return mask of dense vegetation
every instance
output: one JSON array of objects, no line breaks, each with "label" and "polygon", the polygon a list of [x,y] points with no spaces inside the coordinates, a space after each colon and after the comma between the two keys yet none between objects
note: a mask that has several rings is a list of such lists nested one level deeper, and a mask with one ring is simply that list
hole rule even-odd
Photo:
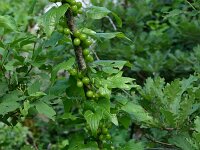
[{"label": "dense vegetation", "polygon": [[200,150],[200,144],[200,9],[200,4],[199,0],[101,0],[91,0],[87,3],[73,0],[5,0],[0,2],[0,139],[0,149],[5,150],[17,149],[24,150],[37,149],[68,150],[110,150],[114,149],[121,150],[163,150],[167,149],[174,150]]}]

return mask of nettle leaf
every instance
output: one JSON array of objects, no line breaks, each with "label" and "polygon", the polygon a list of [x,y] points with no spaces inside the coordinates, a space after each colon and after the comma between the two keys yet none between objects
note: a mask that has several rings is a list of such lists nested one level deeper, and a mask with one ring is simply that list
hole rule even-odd
[{"label": "nettle leaf", "polygon": [[101,19],[105,17],[109,14],[112,14],[116,21],[119,27],[123,26],[122,25],[122,21],[121,20],[116,14],[104,7],[93,6],[89,8],[88,9],[86,13],[87,17],[93,19]]},{"label": "nettle leaf", "polygon": [[3,81],[3,83],[1,80],[0,85],[0,97],[4,95],[4,93],[5,95],[7,90],[8,92],[8,84],[7,83]]},{"label": "nettle leaf", "polygon": [[112,32],[110,33],[96,33],[95,37],[96,36],[98,38],[103,38],[109,40],[115,38],[123,38],[129,41],[131,41],[131,39],[129,39],[129,38],[125,36],[126,35],[121,32]]},{"label": "nettle leaf", "polygon": [[169,12],[166,13],[168,14],[164,16],[164,19],[167,19],[171,17],[174,17],[181,14],[185,13],[185,11],[177,9],[175,9]]},{"label": "nettle leaf", "polygon": [[36,109],[40,115],[41,114],[42,114],[55,121],[55,117],[56,113],[53,108],[48,105],[45,103],[41,101],[38,101],[33,104],[36,108]]},{"label": "nettle leaf", "polygon": [[107,60],[99,60],[97,61],[96,61],[91,64],[93,68],[94,67],[95,68],[99,66],[102,67],[102,71],[104,71],[106,73],[111,74],[115,74],[121,72],[119,71],[123,69],[122,68],[127,64],[127,61],[123,61]]},{"label": "nettle leaf", "polygon": [[200,117],[198,116],[197,116],[194,122],[195,126],[195,130],[200,133]]},{"label": "nettle leaf", "polygon": [[128,102],[126,105],[122,106],[122,108],[121,109],[126,112],[132,116],[133,116],[133,118],[139,122],[144,122],[149,124],[153,124],[154,122],[153,118],[149,115],[147,111],[139,105],[132,102]]},{"label": "nettle leaf", "polygon": [[20,104],[17,102],[22,100],[18,97],[18,96],[17,92],[13,92],[10,94],[5,95],[1,98],[0,99],[0,115],[4,115],[10,112],[14,111],[19,108],[20,108]]},{"label": "nettle leaf", "polygon": [[107,85],[107,87],[111,89],[113,88],[117,88],[129,90],[133,87],[134,87],[136,86],[132,84],[134,83],[132,83],[134,79],[127,77],[122,77],[122,73],[124,72],[119,72],[119,73],[113,76],[109,77],[105,80],[106,79],[102,79],[102,85]]},{"label": "nettle leaf", "polygon": [[131,140],[127,143],[126,144],[123,148],[120,148],[120,150],[144,150],[144,147],[142,143],[141,142],[137,143],[135,140]]},{"label": "nettle leaf", "polygon": [[52,71],[51,75],[51,79],[52,83],[54,83],[57,75],[57,72],[60,70],[67,70],[71,68],[73,67],[71,66],[73,66],[75,62],[75,58],[70,58],[68,61],[64,62],[61,63],[55,66]]},{"label": "nettle leaf", "polygon": [[99,126],[100,121],[102,118],[102,113],[100,112],[96,112],[94,114],[91,110],[87,110],[84,115],[85,118],[87,122],[88,123],[91,130],[94,135],[98,134],[97,133],[97,130]]},{"label": "nettle leaf", "polygon": [[54,30],[55,27],[58,23],[60,19],[65,13],[69,7],[69,5],[67,4],[63,4],[65,5],[61,5],[60,7],[55,7],[51,8],[47,13],[46,12],[42,18],[42,22],[41,23],[44,28],[44,30],[48,37],[49,36],[50,36]]},{"label": "nettle leaf", "polygon": [[14,21],[13,17],[9,16],[0,16],[0,29],[3,28],[4,30],[5,35],[7,33],[9,33],[17,30],[17,26],[15,20]]},{"label": "nettle leaf", "polygon": [[35,94],[35,93],[40,91],[40,85],[41,85],[39,81],[37,81],[35,82],[29,86],[27,90],[29,95]]}]

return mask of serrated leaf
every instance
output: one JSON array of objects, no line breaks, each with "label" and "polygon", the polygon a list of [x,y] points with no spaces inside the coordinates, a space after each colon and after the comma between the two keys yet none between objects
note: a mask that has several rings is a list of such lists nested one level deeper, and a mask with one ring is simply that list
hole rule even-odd
[{"label": "serrated leaf", "polygon": [[128,37],[124,36],[126,35],[121,32],[113,32],[111,33],[96,33],[96,37],[99,38],[103,38],[109,40],[109,39],[118,38],[123,38],[129,40],[127,41],[131,41]]},{"label": "serrated leaf", "polygon": [[69,7],[69,5],[67,4],[63,4],[65,5],[61,5],[60,7],[55,7],[51,8],[47,13],[46,12],[42,18],[42,23],[41,23],[44,28],[44,30],[48,37],[49,36],[50,36],[52,32],[53,32],[55,27],[58,23],[60,19],[65,13]]},{"label": "serrated leaf", "polygon": [[121,109],[129,114],[135,118],[135,120],[138,120],[136,121],[141,122],[150,123],[150,124],[154,122],[152,117],[148,114],[149,113],[145,111],[144,108],[143,108],[139,105],[132,102],[128,102],[124,107],[123,105]]},{"label": "serrated leaf", "polygon": [[197,116],[194,122],[195,126],[195,130],[200,133],[200,117],[198,116]]},{"label": "serrated leaf", "polygon": [[122,21],[121,20],[117,15],[117,14],[111,11],[104,7],[93,6],[89,8],[88,9],[86,13],[87,17],[91,18],[92,19],[101,19],[105,17],[109,14],[112,14],[114,17],[119,27],[123,26],[122,25]]},{"label": "serrated leaf", "polygon": [[138,143],[134,141],[136,140],[130,140],[124,147],[119,150],[144,150],[144,148],[142,144],[143,143]]},{"label": "serrated leaf", "polygon": [[61,63],[55,66],[52,71],[51,75],[51,79],[52,83],[54,83],[56,78],[57,74],[58,71],[64,69],[62,70],[67,70],[71,68],[73,67],[71,66],[73,66],[75,62],[75,58],[70,58],[68,61],[64,62]]},{"label": "serrated leaf", "polygon": [[87,110],[84,114],[84,118],[86,119],[87,123],[88,125],[89,123],[89,126],[93,134],[96,135],[97,134],[97,130],[99,126],[100,121],[102,118],[102,117],[101,113],[97,112],[93,113],[91,110]]},{"label": "serrated leaf", "polygon": [[28,89],[27,90],[29,95],[35,94],[35,93],[40,91],[40,85],[41,85],[39,81],[34,82],[33,84],[29,85]]},{"label": "serrated leaf", "polygon": [[122,71],[122,69],[127,63],[127,61],[123,61],[107,60],[98,60],[100,61],[96,61],[92,63],[92,67],[94,67],[94,68],[99,66],[102,67],[102,71],[104,71],[104,72],[109,74],[118,73],[121,69]]},{"label": "serrated leaf", "polygon": [[12,92],[14,93],[8,94],[6,95],[1,98],[0,99],[0,115],[4,115],[8,113],[9,112],[10,112],[14,111],[20,107],[20,104],[16,101],[18,101],[22,100],[18,97],[17,93]]},{"label": "serrated leaf", "polygon": [[36,109],[38,112],[39,113],[44,115],[53,120],[55,120],[55,117],[56,113],[52,107],[51,107],[45,103],[41,101],[38,101],[33,104],[36,108]]},{"label": "serrated leaf", "polygon": [[5,35],[7,33],[9,33],[17,30],[17,26],[15,20],[10,16],[0,16],[0,28],[3,28],[4,30]]},{"label": "serrated leaf", "polygon": [[119,72],[119,73],[113,76],[107,78],[107,80],[103,79],[101,84],[103,85],[107,85],[107,86],[109,89],[116,88],[124,89],[129,90],[136,85],[132,85],[134,84],[132,83],[134,79],[127,77],[122,77],[122,72]]}]

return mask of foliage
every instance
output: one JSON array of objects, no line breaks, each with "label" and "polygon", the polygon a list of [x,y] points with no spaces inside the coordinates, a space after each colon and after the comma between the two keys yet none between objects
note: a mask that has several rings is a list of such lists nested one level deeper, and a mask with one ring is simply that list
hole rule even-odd
[{"label": "foliage", "polygon": [[200,150],[200,119],[199,115],[200,105],[200,42],[199,38],[200,32],[199,17],[200,3],[196,0],[190,1],[180,0],[176,1],[166,0],[142,0],[138,1],[132,0],[115,1],[109,0],[90,0],[89,4],[69,0],[61,1],[53,0],[49,1],[45,0],[18,0],[12,1],[6,0],[0,2],[0,123],[0,149],[67,149],[71,150],[100,149],[138,150],[149,149],[169,149]]}]

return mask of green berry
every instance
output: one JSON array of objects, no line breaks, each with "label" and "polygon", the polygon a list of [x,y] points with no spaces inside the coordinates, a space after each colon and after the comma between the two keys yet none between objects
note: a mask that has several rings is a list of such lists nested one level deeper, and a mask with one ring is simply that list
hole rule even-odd
[{"label": "green berry", "polygon": [[94,60],[94,59],[91,55],[87,55],[85,59],[86,59],[87,62],[93,62]]},{"label": "green berry", "polygon": [[80,31],[76,30],[75,32],[74,30],[73,36],[79,38],[81,34]]},{"label": "green berry", "polygon": [[111,139],[111,135],[109,134],[110,133],[106,134],[106,139],[109,140]]},{"label": "green berry", "polygon": [[79,38],[75,38],[74,40],[74,44],[75,46],[79,46],[81,42]]},{"label": "green berry", "polygon": [[85,41],[87,39],[87,35],[85,34],[80,34],[80,38],[79,36],[80,40]]},{"label": "green berry", "polygon": [[75,5],[74,4],[71,8],[71,9],[73,12],[77,12],[78,11],[78,7]]},{"label": "green berry", "polygon": [[68,35],[70,34],[70,30],[68,28],[64,28],[64,32],[67,36]]},{"label": "green berry", "polygon": [[89,92],[88,90],[86,94],[88,98],[89,96],[90,98],[93,97],[93,91],[89,90]]},{"label": "green berry", "polygon": [[83,12],[80,8],[77,12],[78,14],[82,14]]},{"label": "green berry", "polygon": [[88,77],[84,77],[82,80],[83,83],[87,85],[88,85],[90,81]]},{"label": "green berry", "polygon": [[84,41],[84,44],[89,47],[92,43],[92,41],[87,39],[87,40]]},{"label": "green berry", "polygon": [[107,134],[108,133],[108,129],[107,128],[103,128],[102,131],[103,134]]},{"label": "green berry", "polygon": [[83,87],[83,82],[81,81],[77,81],[77,87]]},{"label": "green berry", "polygon": [[101,134],[99,137],[99,141],[100,139],[102,141],[104,138],[103,134],[102,136]]},{"label": "green berry", "polygon": [[75,69],[70,69],[69,71],[70,75],[74,76],[77,75],[77,70]]},{"label": "green berry", "polygon": [[90,51],[88,49],[84,49],[83,52],[84,57],[85,56],[89,55]]},{"label": "green berry", "polygon": [[80,2],[76,2],[77,7],[80,9],[82,7],[82,3]]}]

